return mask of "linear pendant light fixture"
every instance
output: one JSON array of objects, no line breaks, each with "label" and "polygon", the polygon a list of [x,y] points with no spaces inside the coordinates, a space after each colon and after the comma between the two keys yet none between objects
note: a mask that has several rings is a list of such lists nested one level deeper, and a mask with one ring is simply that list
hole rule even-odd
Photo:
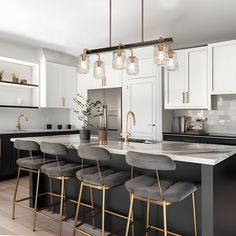
[{"label": "linear pendant light fixture", "polygon": [[[100,60],[100,55],[101,53],[113,51],[112,67],[116,70],[122,70],[126,69],[126,73],[130,75],[138,74],[139,69],[138,62],[138,58],[133,55],[133,48],[145,47],[146,46],[154,45],[154,61],[157,66],[164,66],[166,70],[171,71],[178,69],[177,55],[173,50],[171,46],[174,43],[172,38],[161,38],[157,40],[148,41],[144,41],[144,0],[141,0],[141,42],[129,44],[120,44],[117,46],[112,46],[112,0],[109,0],[109,47],[94,49],[90,50],[84,49],[83,53],[79,56],[78,65],[77,71],[84,74],[89,72],[90,68],[90,63],[89,54],[97,54],[99,58],[94,64],[94,78],[101,79],[105,79],[105,66],[104,62]],[[126,49],[131,50],[131,55],[126,60]]]}]

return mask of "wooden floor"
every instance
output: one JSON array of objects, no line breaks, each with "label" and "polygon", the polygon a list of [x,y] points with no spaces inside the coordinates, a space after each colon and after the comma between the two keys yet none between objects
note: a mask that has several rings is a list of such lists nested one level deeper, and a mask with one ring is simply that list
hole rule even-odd
[{"label": "wooden floor", "polygon": [[[10,180],[2,181],[0,183],[0,235],[11,235],[34,236],[53,236],[58,235],[59,224],[41,216],[37,216],[37,225],[36,232],[33,232],[32,229],[33,215],[31,211],[21,207],[16,206],[16,216],[15,220],[11,220],[12,214],[12,203],[13,195],[15,184],[15,179]],[[28,184],[28,177],[24,177],[20,179],[20,185],[18,193],[18,198],[28,196],[28,192],[29,188]],[[68,236],[72,235],[74,221],[63,222],[63,236]],[[100,230],[97,230],[97,232],[94,232],[93,235],[101,235]],[[75,235],[80,236],[80,234],[78,233]]]}]

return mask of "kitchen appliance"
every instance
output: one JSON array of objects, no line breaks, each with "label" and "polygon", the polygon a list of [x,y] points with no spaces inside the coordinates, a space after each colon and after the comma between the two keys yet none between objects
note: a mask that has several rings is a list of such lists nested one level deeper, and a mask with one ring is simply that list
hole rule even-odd
[{"label": "kitchen appliance", "polygon": [[[105,89],[89,89],[87,93],[89,99],[93,101],[97,101],[97,100],[101,101],[103,105],[102,107],[101,116],[93,118],[94,119],[89,120],[90,124],[92,124],[93,128],[91,130],[91,134],[94,135],[98,135],[98,129],[102,127],[105,127],[107,131],[107,135],[108,139],[114,139],[120,138],[120,135],[122,131],[121,127],[122,125],[121,114],[122,110],[121,105],[121,96],[122,92],[121,88],[107,88]],[[97,110],[92,110],[91,112],[95,114],[97,114]]]},{"label": "kitchen appliance", "polygon": [[191,134],[195,134],[204,135],[208,134],[207,131],[207,118],[198,118],[194,120],[190,120],[192,121],[188,123],[188,126],[187,133]]},{"label": "kitchen appliance", "polygon": [[207,133],[207,118],[193,118],[190,116],[179,116],[173,118],[173,132],[176,133],[197,134],[200,135],[206,135]]},{"label": "kitchen appliance", "polygon": [[185,133],[188,129],[188,124],[191,122],[192,118],[187,116],[180,116],[178,117],[179,123],[179,132],[181,133]]}]

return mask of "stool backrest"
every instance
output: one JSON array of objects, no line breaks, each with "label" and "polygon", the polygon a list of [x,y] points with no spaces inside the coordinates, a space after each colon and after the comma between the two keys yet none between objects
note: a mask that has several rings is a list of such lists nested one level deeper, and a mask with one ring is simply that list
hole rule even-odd
[{"label": "stool backrest", "polygon": [[62,144],[56,143],[43,142],[40,144],[40,148],[43,153],[48,154],[59,156],[67,155],[68,154],[68,150],[66,146]]},{"label": "stool backrest", "polygon": [[111,154],[106,149],[99,147],[93,147],[84,145],[80,145],[82,146],[79,146],[78,151],[79,156],[83,159],[93,160],[98,161],[103,161],[110,160],[111,158]]},{"label": "stool backrest", "polygon": [[31,151],[29,152],[35,151],[39,151],[40,149],[40,148],[39,144],[33,141],[19,140],[15,140],[14,144],[14,148],[19,150],[26,151]]},{"label": "stool backrest", "polygon": [[176,168],[175,162],[169,157],[164,155],[151,154],[135,152],[133,151],[129,151],[126,156],[126,162],[131,166],[145,169],[154,170],[175,170]]}]

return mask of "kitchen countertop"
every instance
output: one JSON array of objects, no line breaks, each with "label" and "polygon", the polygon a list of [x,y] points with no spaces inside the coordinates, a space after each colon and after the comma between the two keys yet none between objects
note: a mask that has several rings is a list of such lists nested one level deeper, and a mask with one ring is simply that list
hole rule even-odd
[{"label": "kitchen countertop", "polygon": [[[195,143],[177,142],[167,141],[160,141],[152,144],[138,143],[130,142],[129,144],[119,141],[108,141],[107,145],[103,145],[103,147],[113,154],[125,155],[129,150],[146,153],[159,154],[167,155],[176,161],[209,165],[215,165],[219,163],[233,155],[236,154],[236,146],[224,145],[209,144]],[[98,146],[98,138],[93,136],[89,142],[80,141],[79,135],[75,134],[71,135],[49,136],[39,137],[18,138],[24,140],[29,140],[34,141],[40,143],[44,141],[49,142],[65,144],[69,148],[73,149],[77,149],[79,145],[83,144],[86,145]],[[12,137],[11,141],[15,141],[17,139]]]},{"label": "kitchen countertop", "polygon": [[33,133],[42,133],[59,132],[65,132],[74,131],[78,131],[78,129],[25,129],[21,130],[0,130],[0,135],[3,134],[16,134]]}]

